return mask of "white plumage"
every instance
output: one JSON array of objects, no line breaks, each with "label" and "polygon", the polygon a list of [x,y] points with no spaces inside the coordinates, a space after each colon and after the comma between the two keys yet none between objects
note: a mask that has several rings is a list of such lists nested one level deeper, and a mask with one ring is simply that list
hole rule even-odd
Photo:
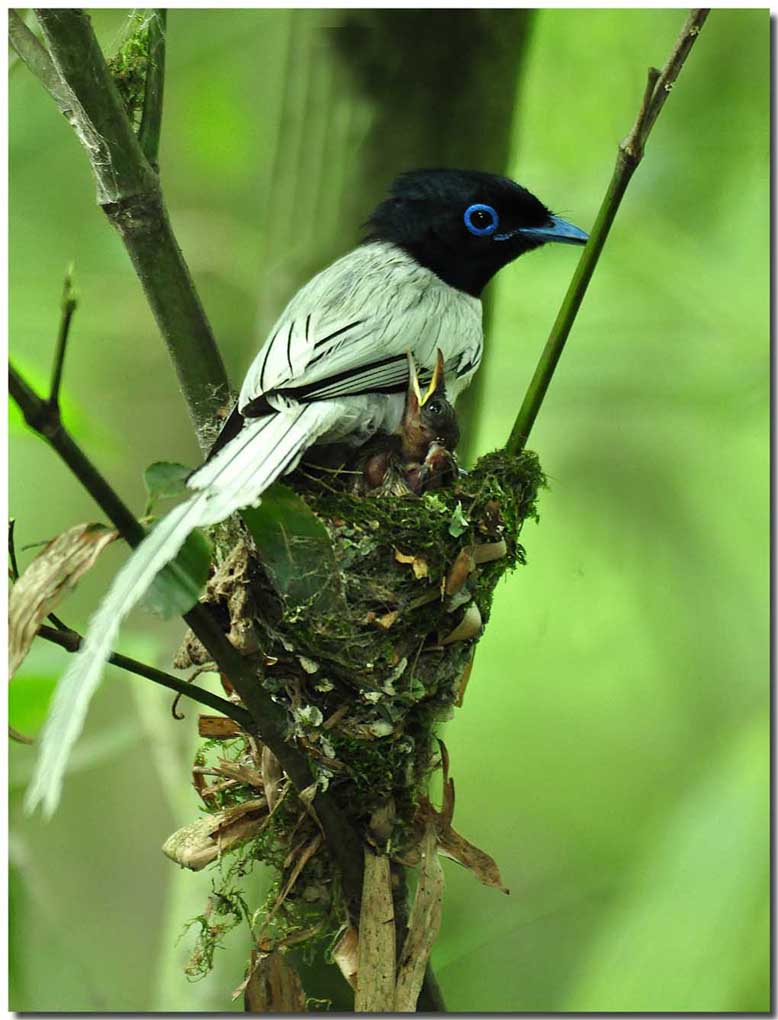
[{"label": "white plumage", "polygon": [[147,591],[158,572],[175,558],[192,529],[218,523],[240,508],[257,504],[265,488],[297,465],[304,452],[315,442],[346,442],[357,446],[379,431],[394,432],[400,424],[408,381],[407,351],[411,351],[421,374],[433,372],[439,347],[444,354],[447,396],[452,400],[467,386],[482,357],[481,300],[450,286],[397,247],[384,241],[361,246],[317,275],[293,297],[250,367],[237,402],[242,413],[261,397],[273,411],[260,417],[247,417],[240,432],[189,478],[192,496],[162,519],[123,566],[90,624],[82,650],[73,659],[57,689],[50,714],[42,734],[40,756],[26,802],[29,810],[42,803],[48,815],[56,808],[70,751],[82,728],[88,705],[125,617]]}]

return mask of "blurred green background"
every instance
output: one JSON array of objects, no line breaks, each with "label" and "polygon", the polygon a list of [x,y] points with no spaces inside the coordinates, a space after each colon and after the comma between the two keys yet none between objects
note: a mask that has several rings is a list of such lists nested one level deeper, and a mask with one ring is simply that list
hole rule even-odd
[{"label": "blurred green background", "polygon": [[[550,479],[538,524],[524,530],[529,563],[501,586],[461,712],[445,729],[457,791],[456,828],[496,857],[512,896],[502,898],[448,861],[444,928],[432,958],[451,1011],[765,1011],[769,1009],[769,612],[769,23],[767,10],[714,10],[659,122],[612,233],[532,438]],[[266,329],[303,276],[352,244],[363,195],[380,193],[388,181],[371,171],[368,185],[351,186],[375,116],[365,84],[331,57],[330,37],[342,11],[172,11],[161,170],[172,219],[236,386]],[[11,1009],[20,1010],[223,1010],[244,973],[246,933],[234,933],[207,981],[190,984],[181,972],[191,940],[178,934],[204,904],[211,878],[178,871],[158,850],[166,835],[198,813],[189,775],[197,710],[175,723],[167,694],[111,669],[96,699],[55,819],[25,818],[20,804],[34,750],[10,746]],[[24,67],[13,69],[10,87],[10,345],[12,355],[35,383],[48,376],[64,269],[74,259],[80,296],[66,371],[66,420],[135,511],[143,510],[142,468],[159,459],[197,463],[198,454],[175,378],[127,256],[97,207],[87,162],[70,130]],[[560,214],[589,227],[642,94],[646,66],[664,61],[682,21],[682,11],[536,11],[507,100],[519,84],[506,168]],[[575,264],[575,249],[550,248],[518,261],[496,281],[477,426],[470,424],[472,449],[482,453],[503,442]],[[11,415],[10,506],[20,546],[43,540],[98,513],[61,463]],[[66,654],[39,641],[11,686],[11,723],[36,730]],[[122,636],[121,651],[167,666],[182,630],[137,612]],[[80,629],[124,553],[111,548],[60,613]],[[120,11],[94,13],[100,39],[109,50],[121,31]],[[505,106],[506,88],[494,77],[494,107]],[[413,110],[412,75],[397,104]],[[475,131],[479,110],[449,132]]]}]

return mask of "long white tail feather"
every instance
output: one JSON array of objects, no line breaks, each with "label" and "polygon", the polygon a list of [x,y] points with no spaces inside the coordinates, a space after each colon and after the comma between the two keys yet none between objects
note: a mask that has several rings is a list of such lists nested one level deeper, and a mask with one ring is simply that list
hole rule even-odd
[{"label": "long white tail feather", "polygon": [[50,712],[41,734],[39,758],[25,801],[28,812],[41,804],[47,817],[53,813],[59,801],[68,759],[83,726],[89,704],[101,678],[103,667],[113,649],[122,621],[148,590],[157,574],[176,557],[192,529],[218,523],[240,508],[258,504],[262,492],[282,474],[294,468],[305,450],[338,419],[338,405],[322,403],[295,408],[280,414],[252,420],[213,459],[192,475],[189,484],[195,491],[189,500],[170,511],[139,545],[116,576],[104,600],[89,623],[84,642],[57,687]]}]

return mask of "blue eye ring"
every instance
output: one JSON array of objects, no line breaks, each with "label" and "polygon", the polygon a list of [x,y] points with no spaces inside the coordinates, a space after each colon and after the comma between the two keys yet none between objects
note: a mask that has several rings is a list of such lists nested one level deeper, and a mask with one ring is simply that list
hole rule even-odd
[{"label": "blue eye ring", "polygon": [[[464,217],[464,222],[467,229],[470,233],[476,236],[488,236],[494,233],[497,229],[499,225],[499,218],[495,209],[489,205],[480,203],[476,203],[469,206],[465,212]],[[473,214],[483,212],[491,217],[491,222],[485,226],[481,227],[476,226],[472,221]]]}]

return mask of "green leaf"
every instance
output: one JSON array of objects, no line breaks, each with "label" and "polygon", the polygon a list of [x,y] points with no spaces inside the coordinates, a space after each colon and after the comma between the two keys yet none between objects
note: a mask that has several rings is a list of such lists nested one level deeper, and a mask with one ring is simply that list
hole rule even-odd
[{"label": "green leaf", "polygon": [[208,578],[211,559],[211,547],[204,535],[195,529],[188,537],[176,559],[158,574],[143,601],[145,605],[166,618],[182,615],[196,604]]},{"label": "green leaf", "polygon": [[172,462],[154,462],[144,470],[144,482],[150,499],[178,497],[189,493],[186,484],[186,479],[191,473],[192,469],[184,465]]},{"label": "green leaf", "polygon": [[454,508],[449,526],[449,534],[453,537],[459,537],[469,528],[469,521],[462,509],[461,503],[458,502]]},{"label": "green leaf", "polygon": [[293,606],[315,603],[320,609],[324,603],[332,610],[345,607],[328,531],[303,500],[287,486],[276,482],[263,496],[259,507],[243,509],[241,514],[257,544],[263,564],[268,571],[276,589]]}]

